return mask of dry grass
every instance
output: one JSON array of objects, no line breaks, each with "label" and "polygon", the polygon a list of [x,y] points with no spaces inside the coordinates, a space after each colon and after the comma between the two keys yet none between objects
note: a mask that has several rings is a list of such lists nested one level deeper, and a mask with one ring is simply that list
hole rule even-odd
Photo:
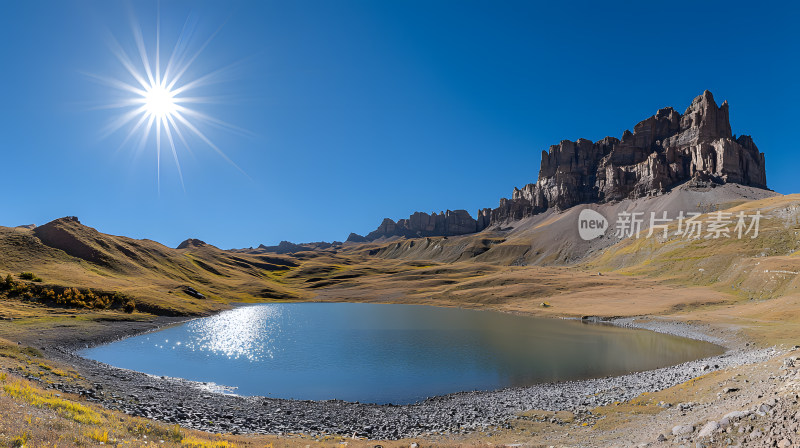
[{"label": "dry grass", "polygon": [[[150,240],[139,240],[103,234],[89,227],[67,220],[58,220],[34,230],[0,227],[0,274],[31,273],[48,285],[117,292],[134,298],[138,310],[157,314],[178,315],[207,314],[227,307],[230,302],[247,300],[300,299],[304,297],[301,292],[288,289],[273,281],[271,274],[296,264],[290,257],[271,255],[226,252],[212,246],[172,249]],[[205,294],[206,299],[195,298],[183,292],[188,285]],[[44,244],[37,232],[51,236],[45,239],[50,245]]]},{"label": "dry grass", "polygon": [[83,405],[56,397],[52,392],[46,392],[32,387],[29,383],[18,380],[9,382],[6,374],[0,374],[0,380],[3,384],[2,388],[4,393],[10,397],[31,405],[38,408],[45,408],[54,410],[60,417],[80,423],[92,425],[98,425],[104,422],[99,413]]}]

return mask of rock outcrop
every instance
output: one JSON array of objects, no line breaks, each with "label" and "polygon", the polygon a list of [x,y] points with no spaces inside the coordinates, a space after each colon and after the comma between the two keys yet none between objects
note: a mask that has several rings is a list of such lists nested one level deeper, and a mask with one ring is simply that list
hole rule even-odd
[{"label": "rock outcrop", "polygon": [[185,240],[178,245],[176,249],[198,248],[207,246],[207,243],[198,239],[190,238]]},{"label": "rock outcrop", "polygon": [[367,242],[368,240],[363,236],[353,232],[351,232],[345,242],[360,243]]},{"label": "rock outcrop", "polygon": [[732,183],[767,189],[764,154],[760,152],[750,136],[744,135],[737,137],[732,134],[727,101],[718,107],[710,91],[705,91],[693,101],[682,115],[670,107],[659,109],[655,115],[635,125],[632,132],[626,130],[620,139],[608,137],[595,142],[585,139],[574,141],[564,140],[543,153],[537,182],[514,190],[511,199],[502,198],[498,208],[480,210],[474,220],[464,209],[430,214],[418,212],[396,222],[386,217],[377,229],[364,237],[354,234],[347,240],[353,242],[371,241],[384,237],[418,237],[453,236],[482,231],[488,227],[538,214],[550,209],[563,210],[582,203],[602,203],[662,194],[683,183],[689,182],[702,186]]},{"label": "rock outcrop", "polygon": [[491,224],[520,219],[553,208],[562,210],[581,203],[600,203],[661,194],[682,183],[690,181],[706,184],[736,183],[761,188],[767,188],[764,155],[758,149],[750,136],[744,135],[737,138],[731,131],[727,101],[718,107],[709,90],[697,97],[682,115],[670,107],[661,109],[653,116],[637,124],[632,132],[626,130],[621,139],[608,137],[596,142],[583,139],[573,142],[566,139],[543,153],[538,181],[519,189],[515,188],[511,199],[501,199],[500,206],[491,212]]},{"label": "rock outcrop", "polygon": [[266,252],[282,254],[296,253],[298,252],[320,250],[335,249],[341,246],[342,242],[338,241],[328,242],[324,242],[294,243],[285,240],[280,242],[277,246],[268,246],[261,244],[255,250],[255,252]]},{"label": "rock outcrop", "polygon": [[486,228],[490,222],[491,209],[486,208],[478,211],[476,220],[465,210],[456,210],[429,214],[422,212],[415,212],[407,219],[401,219],[396,222],[389,218],[385,218],[378,228],[364,237],[369,242],[380,238],[401,237],[413,238],[418,237],[445,236],[454,236],[478,232]]}]

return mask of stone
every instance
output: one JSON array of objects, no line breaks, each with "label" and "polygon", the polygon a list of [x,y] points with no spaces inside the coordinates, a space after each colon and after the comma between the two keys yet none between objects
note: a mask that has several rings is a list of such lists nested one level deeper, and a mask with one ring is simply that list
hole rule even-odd
[{"label": "stone", "polygon": [[659,434],[658,438],[657,439],[658,442],[664,442],[668,439],[663,435],[665,434]]},{"label": "stone", "polygon": [[785,438],[778,442],[777,446],[780,448],[788,448],[792,446],[792,442]]},{"label": "stone", "polygon": [[679,436],[686,435],[690,434],[694,432],[694,426],[690,425],[678,425],[672,428],[672,432],[673,436]]},{"label": "stone", "polygon": [[205,295],[199,292],[192,287],[190,286],[185,286],[184,289],[184,293],[185,293],[190,296],[197,299],[206,299]]},{"label": "stone", "polygon": [[698,436],[701,437],[709,437],[720,427],[719,423],[715,421],[712,421],[708,423],[699,431]]},{"label": "stone", "polygon": [[752,413],[751,412],[746,410],[744,411],[734,411],[724,415],[723,418],[728,420],[731,421],[739,420],[748,416]]}]

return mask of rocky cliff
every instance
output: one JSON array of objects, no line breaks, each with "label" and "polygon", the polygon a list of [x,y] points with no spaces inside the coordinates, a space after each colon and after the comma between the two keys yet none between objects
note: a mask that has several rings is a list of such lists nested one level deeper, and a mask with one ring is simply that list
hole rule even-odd
[{"label": "rocky cliff", "polygon": [[582,203],[603,203],[659,195],[687,182],[702,186],[732,183],[767,189],[764,154],[760,152],[749,135],[736,136],[731,132],[728,103],[717,106],[711,92],[706,91],[693,100],[683,115],[669,107],[658,110],[656,114],[635,125],[632,132],[626,130],[620,140],[610,136],[596,142],[584,139],[574,141],[564,140],[543,153],[537,182],[514,190],[511,199],[503,198],[496,209],[481,209],[474,220],[464,209],[437,214],[415,213],[408,218],[396,221],[386,218],[377,229],[364,237],[352,233],[349,242],[371,241],[383,237],[417,237],[450,236],[478,232],[490,226],[535,215],[550,209],[563,210]]},{"label": "rocky cliff", "polygon": [[478,211],[476,220],[465,210],[456,210],[429,214],[422,212],[415,212],[407,219],[401,219],[396,222],[389,218],[385,218],[378,228],[364,237],[357,234],[351,234],[347,241],[352,242],[372,241],[383,237],[387,238],[396,236],[412,238],[417,237],[442,236],[453,236],[478,232],[486,228],[490,223],[491,209],[487,208]]},{"label": "rocky cliff", "polygon": [[710,91],[706,91],[695,99],[682,115],[670,107],[661,109],[653,116],[637,124],[631,132],[626,130],[621,139],[610,137],[594,142],[583,139],[574,142],[565,140],[543,152],[538,181],[519,189],[515,188],[511,199],[501,199],[500,206],[491,212],[491,224],[519,219],[539,213],[551,208],[562,210],[580,203],[600,203],[660,194],[679,184],[690,181],[700,184],[736,183],[761,188],[767,188],[764,158],[749,135],[737,137],[731,131],[727,101],[718,107]]}]

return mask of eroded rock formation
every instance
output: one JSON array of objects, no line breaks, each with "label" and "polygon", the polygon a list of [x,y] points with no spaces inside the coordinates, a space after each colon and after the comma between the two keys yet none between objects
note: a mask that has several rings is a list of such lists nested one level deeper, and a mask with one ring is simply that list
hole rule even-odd
[{"label": "eroded rock formation", "polygon": [[451,236],[481,231],[491,225],[520,219],[552,209],[562,210],[581,203],[600,203],[661,194],[686,181],[704,185],[734,183],[767,189],[764,154],[760,152],[750,136],[744,135],[737,137],[732,134],[727,101],[718,107],[710,91],[705,91],[681,114],[670,107],[662,108],[653,116],[635,125],[632,132],[626,130],[620,140],[610,136],[596,142],[584,139],[574,141],[564,140],[543,153],[537,182],[514,190],[511,199],[502,198],[498,208],[480,210],[475,220],[464,210],[429,215],[419,212],[396,222],[386,217],[377,229],[366,236],[367,240],[393,236],[410,237]]},{"label": "eroded rock formation", "polygon": [[486,228],[490,222],[491,209],[486,208],[478,211],[476,220],[465,210],[448,210],[444,212],[428,214],[423,212],[415,212],[407,219],[401,219],[396,222],[386,217],[376,230],[366,235],[365,239],[371,241],[383,237],[392,237],[396,236],[407,237],[452,236],[478,232]]},{"label": "eroded rock formation", "polygon": [[603,202],[660,194],[679,184],[693,179],[698,182],[735,183],[762,188],[767,188],[764,158],[749,135],[737,137],[731,131],[727,101],[718,107],[710,91],[706,91],[697,97],[682,115],[670,107],[661,109],[653,116],[637,124],[632,132],[626,130],[621,139],[607,137],[595,143],[581,138],[576,142],[565,140],[543,152],[538,181],[519,189],[515,188],[511,199],[502,199],[499,207],[492,211],[492,223],[514,220],[544,211],[550,208],[565,209],[580,203]]}]

